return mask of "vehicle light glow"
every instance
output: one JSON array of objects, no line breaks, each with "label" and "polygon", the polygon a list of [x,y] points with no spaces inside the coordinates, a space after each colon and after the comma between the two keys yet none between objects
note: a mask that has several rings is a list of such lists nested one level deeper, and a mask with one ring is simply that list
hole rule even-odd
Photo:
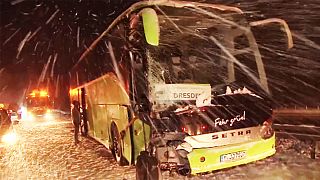
[{"label": "vehicle light glow", "polygon": [[45,91],[41,90],[39,94],[40,94],[40,97],[43,97],[48,95],[47,91]]},{"label": "vehicle light glow", "polygon": [[29,112],[27,118],[27,120],[33,121],[35,119],[35,115],[33,113]]},{"label": "vehicle light glow", "polygon": [[20,112],[21,110],[21,117],[23,120],[27,119],[28,114],[27,109],[26,107],[21,107]]},{"label": "vehicle light glow", "polygon": [[50,113],[46,113],[45,115],[45,119],[50,120],[54,119],[53,118],[53,115]]},{"label": "vehicle light glow", "polygon": [[18,139],[16,133],[12,132],[9,133],[4,135],[1,140],[3,143],[10,145],[15,144]]},{"label": "vehicle light glow", "polygon": [[207,126],[203,125],[201,127],[202,130],[206,130],[207,128]]},{"label": "vehicle light glow", "polygon": [[43,97],[48,96],[48,92],[44,90],[39,90],[41,91],[37,90],[34,90],[28,95],[32,97],[37,97],[38,96]]},{"label": "vehicle light glow", "polygon": [[182,127],[182,131],[187,133],[188,131],[189,130],[185,127]]}]

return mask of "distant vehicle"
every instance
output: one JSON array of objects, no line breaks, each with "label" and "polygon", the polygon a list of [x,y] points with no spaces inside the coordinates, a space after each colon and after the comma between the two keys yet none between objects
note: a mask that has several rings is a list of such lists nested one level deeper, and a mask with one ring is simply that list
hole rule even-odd
[{"label": "distant vehicle", "polygon": [[0,148],[5,146],[8,145],[13,144],[16,142],[17,138],[16,134],[13,128],[12,124],[6,111],[7,110],[1,109],[0,110]]},{"label": "distant vehicle", "polygon": [[24,120],[44,119],[51,119],[52,117],[52,102],[49,95],[47,91],[43,90],[33,90],[31,93],[26,96],[23,109],[22,112],[22,116]]},{"label": "distant vehicle", "polygon": [[72,70],[71,77],[70,99],[79,101],[83,110],[84,118],[88,125],[89,134],[111,150],[119,165],[136,164],[137,179],[161,179],[161,171],[173,171],[183,175],[202,173],[249,163],[275,154],[275,136],[272,126],[272,109],[266,95],[269,91],[265,69],[259,49],[251,28],[270,23],[277,23],[284,27],[290,48],[292,44],[292,38],[286,22],[279,19],[271,19],[249,23],[241,10],[235,7],[192,2],[156,0],[152,1],[141,1],[133,5],[125,11],[88,47]]},{"label": "distant vehicle", "polygon": [[10,103],[7,110],[9,116],[12,122],[16,122],[20,120],[21,120],[21,109],[17,103]]},{"label": "distant vehicle", "polygon": [[12,111],[9,116],[10,116],[11,122],[14,123],[19,121],[20,119],[19,114],[16,112]]}]

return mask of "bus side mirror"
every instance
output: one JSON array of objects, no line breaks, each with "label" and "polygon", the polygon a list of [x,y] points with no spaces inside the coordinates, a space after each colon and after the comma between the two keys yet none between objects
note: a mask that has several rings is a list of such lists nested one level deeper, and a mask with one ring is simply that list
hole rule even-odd
[{"label": "bus side mirror", "polygon": [[253,27],[257,26],[261,26],[272,23],[276,23],[281,24],[279,25],[283,28],[282,30],[286,33],[287,39],[288,49],[291,49],[293,46],[293,40],[291,31],[288,25],[284,20],[277,18],[271,18],[267,19],[258,21],[250,22],[250,26]]},{"label": "bus side mirror", "polygon": [[154,9],[150,8],[144,8],[141,12],[144,30],[144,32],[146,39],[147,43],[154,46],[158,46],[159,44],[160,29],[159,25],[158,18],[157,14]]}]

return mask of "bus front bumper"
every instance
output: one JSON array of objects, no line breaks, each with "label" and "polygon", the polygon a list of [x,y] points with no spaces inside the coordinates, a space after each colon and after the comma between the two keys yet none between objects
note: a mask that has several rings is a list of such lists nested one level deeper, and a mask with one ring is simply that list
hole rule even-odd
[{"label": "bus front bumper", "polygon": [[219,147],[209,148],[193,149],[188,155],[188,159],[190,164],[191,170],[191,174],[195,174],[199,173],[208,172],[221,169],[249,163],[254,161],[263,159],[276,153],[275,146],[275,134],[271,138],[267,139],[263,139],[251,142],[243,143],[235,145],[230,145]]}]

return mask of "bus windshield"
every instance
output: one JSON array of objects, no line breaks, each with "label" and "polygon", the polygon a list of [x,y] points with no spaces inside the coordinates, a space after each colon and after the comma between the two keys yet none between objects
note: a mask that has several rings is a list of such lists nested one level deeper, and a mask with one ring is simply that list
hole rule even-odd
[{"label": "bus windshield", "polygon": [[[215,84],[219,84],[224,82],[224,78],[227,72],[224,68],[219,62],[220,58],[218,56],[220,53],[218,49],[208,40],[204,39],[196,38],[192,35],[181,35],[185,40],[177,42],[175,46],[171,47],[168,45],[162,45],[154,51],[149,51],[152,58],[149,64],[150,70],[155,77],[156,75],[167,84],[190,83]],[[179,37],[176,37],[178,41]]]},{"label": "bus windshield", "polygon": [[[149,78],[150,84],[158,83],[167,84],[183,84],[187,83],[196,84],[209,84],[213,87],[223,84],[231,83],[235,81],[242,82],[249,82],[248,80],[255,82],[259,81],[257,77],[255,57],[251,49],[251,43],[248,39],[248,34],[252,34],[249,30],[248,26],[242,14],[206,9],[202,11],[191,8],[183,8],[161,7],[160,12],[158,15],[160,27],[160,41],[159,46],[151,46],[148,48]],[[229,64],[232,60],[233,56],[237,61],[234,66],[234,69],[228,69]],[[232,55],[231,59],[229,53]]]}]

